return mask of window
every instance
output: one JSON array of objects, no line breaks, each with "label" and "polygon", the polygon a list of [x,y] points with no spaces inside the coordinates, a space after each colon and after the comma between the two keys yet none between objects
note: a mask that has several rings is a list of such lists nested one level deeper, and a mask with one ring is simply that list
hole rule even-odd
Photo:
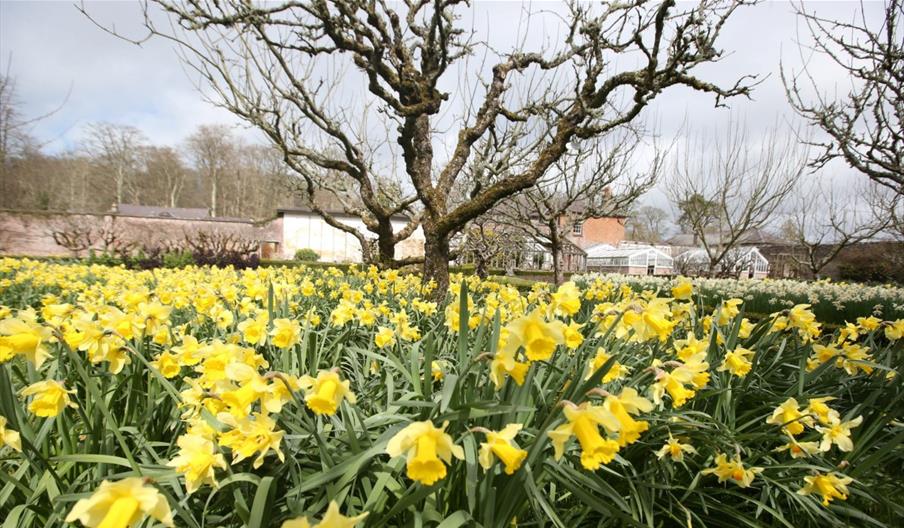
[{"label": "window", "polygon": [[573,224],[572,230],[572,234],[576,236],[582,236],[583,232],[583,221],[578,221]]}]

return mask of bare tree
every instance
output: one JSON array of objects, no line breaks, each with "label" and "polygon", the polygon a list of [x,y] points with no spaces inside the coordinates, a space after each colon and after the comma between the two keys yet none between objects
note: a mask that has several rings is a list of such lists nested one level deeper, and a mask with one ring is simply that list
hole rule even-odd
[{"label": "bare tree", "polygon": [[5,71],[0,72],[0,205],[10,205],[16,193],[11,166],[13,159],[33,154],[39,151],[42,146],[30,133],[32,127],[37,123],[55,114],[64,106],[68,99],[68,93],[59,106],[44,114],[27,118],[21,111],[21,102],[18,97],[15,78],[10,73],[11,61],[8,61]]},{"label": "bare tree", "polygon": [[210,214],[216,217],[218,213],[218,198],[221,191],[220,186],[231,166],[234,156],[234,145],[231,130],[227,125],[201,125],[186,141],[188,151],[200,176],[209,186],[209,200]]},{"label": "bare tree", "polygon": [[800,185],[794,194],[785,232],[796,248],[801,249],[801,255],[792,254],[791,259],[800,266],[804,266],[815,278],[820,278],[821,271],[839,255],[845,248],[873,238],[886,229],[891,219],[875,208],[871,202],[863,199],[867,194],[867,189],[838,189],[823,182]]},{"label": "bare tree", "polygon": [[668,190],[671,201],[681,210],[681,223],[692,233],[707,255],[708,260],[707,273],[711,275],[733,267],[734,263],[723,262],[743,253],[736,250],[747,233],[765,227],[791,192],[802,173],[806,170],[807,149],[795,140],[796,134],[775,129],[763,134],[760,143],[752,141],[743,123],[734,120],[723,130],[718,130],[710,137],[700,136],[689,140],[682,155],[678,156]]},{"label": "bare tree", "polygon": [[827,141],[812,143],[820,148],[811,165],[817,169],[834,159],[839,158],[874,181],[890,188],[899,194],[904,194],[904,29],[904,0],[887,0],[882,23],[868,27],[862,3],[858,21],[848,22],[826,19],[804,9],[803,5],[796,7],[799,17],[805,22],[813,41],[812,50],[828,59],[843,70],[851,81],[851,87],[844,97],[831,97],[806,68],[794,74],[782,74],[788,98],[794,109],[814,126],[828,135]]},{"label": "bare tree", "polygon": [[571,243],[569,237],[575,226],[591,218],[600,218],[626,214],[633,202],[653,186],[660,171],[663,155],[657,151],[649,168],[644,171],[631,173],[639,138],[635,133],[626,133],[611,142],[597,139],[576,143],[572,151],[560,157],[535,185],[504,201],[494,211],[493,216],[513,230],[519,231],[552,254],[554,276],[556,284],[564,282],[563,255],[565,247]]},{"label": "bare tree", "polygon": [[654,244],[661,243],[666,234],[667,228],[669,221],[669,213],[661,208],[650,205],[644,205],[639,207],[633,208],[629,211],[626,223],[626,235],[629,240]]},{"label": "bare tree", "polygon": [[[224,106],[261,130],[282,149],[287,163],[316,189],[311,170],[339,172],[355,184],[363,207],[359,212],[363,220],[376,219],[381,251],[401,235],[386,236],[388,211],[378,203],[374,174],[407,178],[403,189],[412,189],[423,208],[421,223],[425,237],[425,278],[436,280],[438,296],[446,292],[451,237],[504,198],[535,184],[572,144],[598,136],[634,120],[648,103],[668,88],[679,85],[715,95],[717,105],[727,98],[750,93],[744,78],[724,88],[692,75],[693,68],[721,58],[715,43],[725,22],[745,0],[706,0],[678,6],[674,0],[568,4],[564,12],[543,21],[559,25],[565,38],[552,49],[525,51],[522,45],[499,53],[457,23],[466,1],[386,3],[375,2],[308,0],[257,5],[246,1],[155,0],[179,29],[157,28],[149,14],[144,20],[151,33],[175,40]],[[500,179],[469,194],[469,200],[455,203],[453,191],[476,147],[515,126],[524,128],[518,149],[527,154]],[[388,149],[399,147],[403,165],[396,174],[387,169]],[[319,139],[303,134],[313,131],[333,149],[311,148]],[[355,93],[353,86],[366,86],[365,93]],[[617,60],[627,54],[638,61]]]},{"label": "bare tree", "polygon": [[148,146],[142,152],[145,168],[147,181],[153,186],[158,194],[158,202],[169,207],[176,207],[180,196],[185,186],[187,170],[178,152],[172,147]]},{"label": "bare tree", "polygon": [[492,215],[484,215],[471,222],[462,233],[456,245],[456,256],[459,261],[465,263],[473,263],[475,267],[475,273],[480,277],[485,279],[489,274],[490,266],[495,265],[505,267],[507,271],[514,266],[514,262],[523,254],[526,241],[521,233],[508,229],[505,225],[493,220]]},{"label": "bare tree", "polygon": [[141,169],[141,152],[147,141],[144,135],[137,129],[131,126],[102,122],[88,125],[87,136],[84,144],[85,148],[96,161],[100,169],[108,178],[112,178],[115,190],[114,197],[116,205],[123,203],[126,196],[126,191],[130,191],[130,199],[136,203],[140,203],[140,185],[138,179],[138,175]]}]

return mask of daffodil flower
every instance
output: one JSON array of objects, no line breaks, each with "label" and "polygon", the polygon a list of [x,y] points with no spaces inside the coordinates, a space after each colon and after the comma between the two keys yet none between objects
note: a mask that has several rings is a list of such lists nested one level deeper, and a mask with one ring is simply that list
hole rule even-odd
[{"label": "daffodil flower", "polygon": [[791,436],[795,436],[803,432],[805,426],[813,426],[812,419],[801,411],[797,400],[792,397],[788,399],[776,408],[771,416],[767,418],[766,423],[782,427],[785,432]]},{"label": "daffodil flower", "polygon": [[347,400],[351,404],[356,403],[356,396],[350,389],[350,380],[341,380],[339,373],[332,371],[320,371],[315,379],[310,376],[303,376],[299,378],[298,383],[306,395],[305,402],[311,411],[319,415],[335,415],[343,399]]},{"label": "daffodil flower", "polygon": [[565,340],[564,334],[565,326],[561,321],[547,321],[543,316],[542,311],[538,308],[528,315],[517,319],[506,325],[509,331],[505,349],[512,354],[520,347],[524,347],[526,357],[531,361],[543,361],[551,358],[557,346],[563,344]]},{"label": "daffodil flower", "polygon": [[717,467],[705,469],[701,472],[703,475],[714,474],[718,477],[719,482],[731,481],[742,488],[749,487],[757,474],[763,471],[763,468],[757,467],[746,468],[738,455],[735,459],[729,461],[726,455],[721,453],[716,456],[715,463]]},{"label": "daffodil flower", "polygon": [[142,478],[131,477],[115,482],[104,480],[91,497],[78,500],[64,521],[70,523],[78,521],[87,528],[125,528],[137,526],[146,516],[150,516],[166,526],[174,527],[173,518],[167,499],[154,487],[146,486]]},{"label": "daffodil flower", "polygon": [[499,459],[504,465],[504,470],[507,475],[512,475],[520,468],[527,455],[527,451],[519,448],[513,440],[524,425],[518,423],[509,424],[499,432],[482,429],[478,430],[486,434],[486,442],[481,443],[478,458],[481,465],[485,470],[492,467],[494,457]]},{"label": "daffodil flower", "polygon": [[733,375],[742,378],[746,376],[750,371],[752,367],[752,363],[750,359],[754,354],[754,352],[745,348],[738,347],[731,351],[726,353],[722,363],[717,369],[719,371],[728,371]]},{"label": "daffodil flower", "polygon": [[8,446],[12,449],[20,452],[22,451],[20,434],[17,431],[7,428],[7,420],[5,416],[0,416],[0,447],[4,446]]},{"label": "daffodil flower", "polygon": [[77,404],[71,401],[70,394],[76,394],[75,390],[67,390],[61,381],[49,380],[33,383],[19,392],[23,396],[34,396],[27,409],[37,417],[54,417],[58,415],[67,407],[77,408]]},{"label": "daffodil flower", "polygon": [[298,342],[300,335],[300,326],[297,321],[283,318],[273,319],[273,327],[270,332],[271,340],[274,346],[282,349],[286,349],[292,347]]},{"label": "daffodil flower", "polygon": [[340,513],[338,504],[331,500],[326,513],[319,523],[311,525],[305,516],[285,521],[280,528],[353,528],[368,516],[368,511],[354,517],[346,517]]},{"label": "daffodil flower", "polygon": [[847,500],[848,490],[847,485],[853,481],[852,478],[834,473],[829,474],[817,474],[813,476],[804,477],[805,485],[797,493],[801,495],[809,495],[815,493],[821,494],[823,498],[822,504],[827,507],[833,499]]},{"label": "daffodil flower", "polygon": [[228,413],[221,413],[217,415],[217,419],[233,429],[220,435],[218,441],[221,446],[231,449],[233,454],[233,465],[255,454],[258,454],[252,465],[255,469],[261,466],[267,454],[272,450],[276,453],[280,461],[284,461],[284,454],[279,447],[285,432],[276,430],[276,422],[266,414],[256,413],[239,421]]},{"label": "daffodil flower", "polygon": [[559,460],[563,456],[566,443],[572,436],[577,437],[581,450],[581,462],[584,468],[593,471],[599,469],[600,465],[605,464],[613,460],[619,449],[619,445],[617,441],[604,437],[600,434],[599,427],[603,426],[610,431],[617,431],[620,426],[618,419],[602,407],[585,403],[578,406],[571,404],[566,404],[563,411],[568,422],[547,433],[553,444],[555,460]]},{"label": "daffodil flower", "polygon": [[447,473],[446,465],[451,463],[452,457],[464,460],[464,450],[459,446],[454,444],[453,439],[445,431],[448,421],[438,428],[429,420],[409,424],[390,439],[387,445],[386,453],[393,458],[405,455],[407,462],[407,473],[408,477],[425,485],[429,486],[444,478]]},{"label": "daffodil flower", "polygon": [[222,454],[216,452],[216,446],[210,439],[200,435],[184,434],[177,439],[177,444],[180,450],[177,456],[166,464],[185,476],[187,494],[191,494],[202,485],[207,484],[217,488],[217,481],[215,477],[215,468],[227,469],[226,462]]},{"label": "daffodil flower", "polygon": [[683,443],[673,437],[671,433],[669,433],[669,437],[665,445],[656,452],[657,458],[662,459],[666,456],[669,456],[674,462],[683,462],[685,453],[690,454],[697,454],[696,450],[692,445]]},{"label": "daffodil flower", "polygon": [[850,437],[852,428],[859,426],[862,422],[862,416],[858,416],[852,420],[844,422],[838,420],[831,422],[826,426],[816,426],[816,428],[823,436],[820,445],[820,450],[825,452],[830,450],[832,445],[837,445],[840,450],[844,452],[849,452],[853,450],[853,443]]},{"label": "daffodil flower", "polygon": [[14,355],[22,355],[39,370],[43,364],[50,356],[45,344],[53,338],[52,330],[39,324],[30,317],[19,317],[0,320],[0,363],[7,361]]}]

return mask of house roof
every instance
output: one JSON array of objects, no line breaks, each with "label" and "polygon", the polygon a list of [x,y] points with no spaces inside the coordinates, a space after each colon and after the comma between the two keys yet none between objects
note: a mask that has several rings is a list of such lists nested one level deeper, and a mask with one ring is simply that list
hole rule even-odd
[{"label": "house roof", "polygon": [[[752,229],[742,234],[738,239],[738,243],[745,246],[762,245],[779,245],[787,243],[784,239],[763,229]],[[670,238],[666,241],[669,245],[678,246],[700,246],[699,237],[691,233],[680,233]],[[706,241],[711,245],[719,245],[723,236],[719,233],[707,233],[705,236]]]},{"label": "house roof", "polygon": [[[317,189],[314,193],[314,200],[322,210],[331,215],[336,216],[355,217],[357,216],[346,212],[342,202],[336,195],[329,191],[322,189]],[[305,192],[305,196],[301,197],[298,205],[291,207],[277,208],[277,217],[287,214],[304,215],[318,215],[311,206]],[[401,213],[391,217],[396,220],[403,220],[407,221],[410,217],[407,214]],[[352,196],[348,196],[353,205],[363,208],[359,198]]]},{"label": "house roof", "polygon": [[175,208],[155,206],[149,206],[133,204],[119,204],[114,206],[110,214],[121,216],[183,220],[201,220],[209,222],[237,222],[248,223],[253,221],[247,218],[223,216],[211,216],[209,210],[205,208]]},{"label": "house roof", "polygon": [[625,257],[630,257],[642,254],[647,254],[652,252],[671,260],[672,257],[660,250],[652,246],[642,246],[616,247],[606,244],[597,244],[586,249],[588,259],[614,258]]},{"label": "house roof", "polygon": [[211,218],[210,211],[206,208],[175,208],[129,204],[119,204],[114,207],[114,212],[125,216],[148,217],[186,219],[207,219]]},{"label": "house roof", "polygon": [[[301,206],[277,209],[277,216],[281,217],[287,214],[292,215],[319,215],[309,206]],[[334,216],[355,217],[357,216],[346,212],[340,208],[324,208],[324,211],[329,214]],[[397,220],[402,220],[406,221],[410,219],[410,216],[403,214],[397,214],[392,216],[392,219]]]},{"label": "house roof", "polygon": [[[708,261],[709,257],[704,249],[692,249],[676,256],[675,259],[680,261],[691,262],[697,262]],[[768,262],[765,256],[764,257],[757,247],[751,247],[738,248],[739,253],[731,258],[738,260],[742,260],[750,258],[759,259]]]}]

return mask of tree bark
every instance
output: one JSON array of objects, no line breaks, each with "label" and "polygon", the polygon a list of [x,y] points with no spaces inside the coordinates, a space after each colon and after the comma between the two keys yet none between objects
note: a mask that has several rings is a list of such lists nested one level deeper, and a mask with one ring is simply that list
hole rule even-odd
[{"label": "tree bark", "polygon": [[558,229],[558,220],[554,219],[550,224],[550,244],[549,248],[552,254],[553,263],[554,279],[556,285],[561,285],[564,281],[564,274],[562,268],[562,251],[563,241]]},{"label": "tree bark", "polygon": [[379,222],[378,230],[377,247],[378,266],[382,269],[388,269],[394,267],[395,261],[395,243],[393,229],[391,222],[387,220]]},{"label": "tree bark", "polygon": [[423,272],[425,281],[431,280],[435,281],[436,286],[431,295],[432,300],[442,301],[446,295],[449,285],[449,273],[450,241],[448,236],[439,236],[426,230],[425,235],[425,256]]}]

